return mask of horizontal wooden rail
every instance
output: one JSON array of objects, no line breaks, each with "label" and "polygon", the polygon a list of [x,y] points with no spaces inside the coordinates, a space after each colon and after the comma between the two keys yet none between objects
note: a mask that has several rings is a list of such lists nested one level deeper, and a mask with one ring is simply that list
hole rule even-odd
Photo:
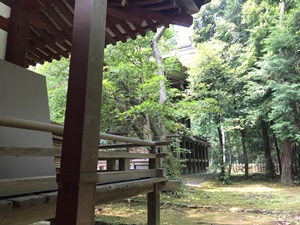
[{"label": "horizontal wooden rail", "polygon": [[[6,117],[0,117],[0,126],[3,126],[17,128],[32,130],[46,132],[50,132],[54,134],[63,135],[64,126],[63,128],[63,126],[51,124],[40,122],[28,120],[16,118]],[[151,141],[132,138],[131,138],[120,136],[109,134],[99,133],[99,138],[102,139],[116,141],[128,143],[131,143],[146,146],[155,146],[155,142]]]},{"label": "horizontal wooden rail", "polygon": [[[22,196],[17,196],[2,198],[0,201],[0,224],[9,225],[32,224],[39,221],[43,221],[55,217],[55,210],[57,198],[57,191],[50,191],[52,192],[47,192],[31,194],[27,194]],[[154,184],[160,184],[159,188],[163,187],[167,181],[167,178],[162,178],[159,177],[155,178],[150,178],[139,180],[129,181],[99,185],[96,186],[96,198],[95,200],[97,205],[116,200],[125,199],[141,194],[153,192]]]},{"label": "horizontal wooden rail", "polygon": [[[41,156],[60,157],[61,155],[61,149],[53,148],[48,148],[26,147],[20,147],[4,146],[0,146],[0,156]],[[130,153],[126,152],[114,151],[103,152],[99,151],[98,154],[98,159],[100,160],[115,159],[148,159],[163,158],[167,155],[165,154],[158,154],[136,153]]]},{"label": "horizontal wooden rail", "polygon": [[146,159],[165,158],[166,154],[149,154],[139,153],[135,153],[121,152],[116,151],[112,152],[100,152],[98,153],[98,157],[100,160],[103,159],[118,159],[122,158],[131,159]]},{"label": "horizontal wooden rail", "polygon": [[3,197],[12,196],[31,193],[49,191],[53,190],[57,190],[56,177],[54,176],[44,176],[42,177],[23,178],[13,179],[4,179],[0,180],[0,186],[1,188],[0,193],[0,197]]},{"label": "horizontal wooden rail", "polygon": [[[1,188],[0,193],[0,197],[14,196],[18,195],[41,192],[57,190],[56,176],[46,176],[42,177],[25,178],[15,179],[6,179],[0,180],[0,186]],[[97,175],[98,175],[97,182],[98,185],[103,184],[128,181],[143,179],[159,177],[165,177],[165,171],[162,169],[149,169],[147,170],[140,170],[118,171],[108,171],[98,172]]]},{"label": "horizontal wooden rail", "polygon": [[4,146],[0,146],[0,156],[39,156],[60,157],[61,155],[61,149],[49,148],[28,147],[20,147]]},{"label": "horizontal wooden rail", "polygon": [[[100,144],[99,149],[108,149],[125,148],[131,148],[147,146],[149,145],[133,144],[111,144],[109,145],[101,145]],[[169,145],[170,143],[170,141],[155,141],[155,146],[160,146]]]}]

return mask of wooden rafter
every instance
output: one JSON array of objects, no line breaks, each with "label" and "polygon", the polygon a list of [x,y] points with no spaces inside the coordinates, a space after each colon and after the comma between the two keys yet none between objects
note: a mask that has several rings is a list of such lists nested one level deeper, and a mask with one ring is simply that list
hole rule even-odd
[{"label": "wooden rafter", "polygon": [[6,5],[7,6],[11,7],[12,1],[10,0],[0,0],[0,2]]},{"label": "wooden rafter", "polygon": [[[184,26],[189,26],[192,22],[192,18],[190,14],[195,12],[195,9],[210,0],[108,0],[107,19],[106,27],[107,27],[105,44],[115,44],[119,41],[126,42],[127,38],[135,39],[138,34],[144,36],[148,30],[156,32],[157,28],[163,25],[176,24]],[[31,53],[30,57],[26,57],[26,65],[35,65],[34,56],[40,63],[54,59],[58,59],[61,57],[68,57],[70,53],[72,45],[72,35],[74,15],[74,10],[75,0],[25,0],[21,10],[27,13],[30,27],[30,30],[28,39],[32,41],[28,49]],[[7,31],[10,21],[0,16],[0,28]],[[12,6],[12,0],[0,0],[4,4],[10,7]],[[35,49],[33,45],[39,46]]]}]

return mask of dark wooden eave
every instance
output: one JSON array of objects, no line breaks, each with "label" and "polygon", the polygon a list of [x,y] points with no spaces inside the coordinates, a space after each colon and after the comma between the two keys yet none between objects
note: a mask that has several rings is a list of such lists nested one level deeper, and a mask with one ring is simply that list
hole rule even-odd
[{"label": "dark wooden eave", "polygon": [[[190,26],[193,20],[191,14],[196,13],[202,5],[208,2],[207,0],[108,0],[107,16],[106,23],[106,44],[115,44],[119,41],[126,42],[127,38],[135,39],[137,35],[145,36],[147,31],[151,31],[155,32],[157,28],[163,25],[175,24],[185,26]],[[75,0],[46,0],[42,1],[36,0],[25,0],[22,10],[27,13],[30,26],[29,31],[28,44],[26,56],[26,66],[33,65],[38,63],[42,64],[46,61],[50,61],[64,57],[68,57],[70,53],[72,44],[72,32]],[[9,18],[0,17],[0,29],[8,31],[9,27]],[[8,6],[12,6],[12,0],[0,0],[4,4]]]}]

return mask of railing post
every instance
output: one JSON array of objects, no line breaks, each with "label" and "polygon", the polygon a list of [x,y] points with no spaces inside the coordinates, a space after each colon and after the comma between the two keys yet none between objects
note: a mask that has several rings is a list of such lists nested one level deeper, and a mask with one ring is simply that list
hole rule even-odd
[{"label": "railing post", "polygon": [[196,159],[196,143],[194,140],[192,143],[191,141],[192,152],[193,150],[192,154],[192,158],[193,162],[192,161],[193,168],[192,166],[193,173],[194,173],[198,172],[196,170],[196,162],[197,164]]},{"label": "railing post", "polygon": [[191,145],[190,141],[188,141],[187,146],[188,151],[189,149],[188,158],[188,165],[187,163],[188,167],[188,173],[190,174],[192,171],[192,154],[191,150],[192,152]]},{"label": "railing post", "polygon": [[126,171],[130,170],[130,159],[126,158],[121,158],[123,159],[119,159],[119,170],[122,171]]},{"label": "railing post", "polygon": [[182,148],[183,148],[185,149],[183,153],[182,154],[182,158],[184,161],[184,166],[182,170],[183,170],[182,173],[183,175],[187,174],[187,157],[186,146],[186,142],[184,137],[183,136],[182,143]]},{"label": "railing post", "polygon": [[[160,223],[160,193],[157,182],[153,186],[153,192],[147,194],[147,198],[148,216],[148,225],[159,225]],[[158,169],[160,166],[160,159],[156,158],[154,159],[149,159],[149,169]],[[151,146],[151,153],[156,153],[156,150],[154,146]]]},{"label": "railing post", "polygon": [[201,166],[200,161],[200,145],[201,144],[197,143],[196,148],[197,152],[196,150],[197,156],[197,172],[200,173],[201,169],[200,164]]}]

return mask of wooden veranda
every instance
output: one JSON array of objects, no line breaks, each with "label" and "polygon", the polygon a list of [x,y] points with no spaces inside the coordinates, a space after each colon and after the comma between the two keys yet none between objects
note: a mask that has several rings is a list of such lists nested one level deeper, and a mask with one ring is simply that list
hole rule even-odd
[{"label": "wooden veranda", "polygon": [[[192,22],[192,14],[198,12],[201,6],[208,1],[205,0],[37,0],[0,0],[0,62],[1,74],[0,117],[0,137],[0,160],[10,162],[6,165],[13,170],[14,176],[10,177],[10,171],[1,167],[0,188],[0,225],[26,224],[51,219],[56,225],[93,224],[95,205],[144,193],[148,195],[148,224],[153,225],[159,224],[159,194],[167,181],[164,171],[160,168],[159,159],[164,156],[156,152],[156,146],[167,144],[105,134],[99,136],[103,55],[105,45],[114,44],[119,41],[126,42],[127,38],[135,39],[137,35],[145,36],[148,30],[156,31],[157,28],[163,25],[175,24],[189,26]],[[45,81],[25,68],[71,55],[66,114],[64,126],[51,125],[47,111],[47,99],[44,91]],[[147,146],[152,149],[150,154],[121,153],[117,151],[103,152],[99,151],[99,138],[117,141],[130,145]],[[129,170],[128,159],[149,158],[149,169],[142,171]],[[104,160],[119,160],[119,170],[97,172],[97,163],[99,159]],[[54,149],[51,137],[57,133],[63,135],[62,149]],[[54,171],[54,157],[61,157],[61,165],[57,176]],[[28,157],[31,161],[25,166],[21,163]],[[25,175],[30,166],[34,175]],[[48,171],[42,172],[49,165]],[[42,160],[48,163],[43,165]],[[19,171],[23,176],[18,176]]]},{"label": "wooden veranda", "polygon": [[181,171],[182,174],[198,173],[207,171],[206,170],[209,165],[209,161],[208,150],[210,145],[206,139],[201,137],[196,137],[192,138],[185,136],[184,135],[181,139],[181,147],[187,150],[178,154],[177,153],[177,158],[183,162],[184,166]]}]

